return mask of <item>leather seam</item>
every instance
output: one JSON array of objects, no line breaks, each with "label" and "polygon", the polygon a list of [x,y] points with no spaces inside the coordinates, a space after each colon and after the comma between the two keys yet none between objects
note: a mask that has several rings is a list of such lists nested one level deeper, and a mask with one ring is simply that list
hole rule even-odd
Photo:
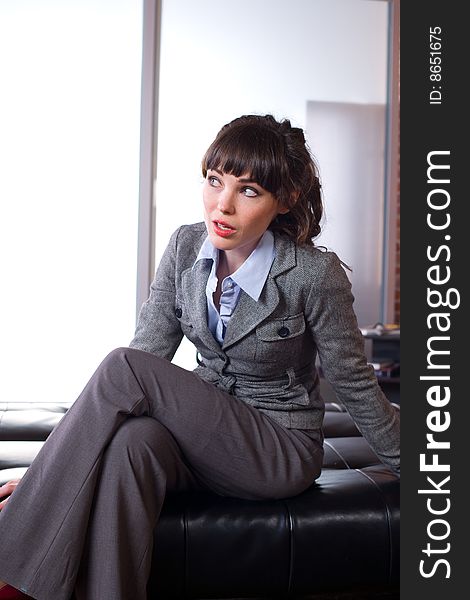
[{"label": "leather seam", "polygon": [[389,506],[386,501],[385,496],[381,488],[376,481],[361,469],[353,469],[357,472],[361,474],[372,483],[379,492],[381,498],[385,507],[385,512],[387,521],[388,537],[389,561],[389,572],[388,576],[390,584],[392,580],[392,538],[391,519],[391,515]]},{"label": "leather seam", "polygon": [[347,461],[339,451],[329,442],[328,442],[326,438],[324,441],[324,445],[328,446],[338,457],[341,461],[342,460],[347,469],[351,469],[351,467]]},{"label": "leather seam", "polygon": [[182,514],[183,524],[183,528],[184,550],[184,597],[188,599],[189,581],[189,570],[188,566],[189,562],[188,557],[189,552],[188,543],[188,538],[187,515],[187,506],[185,502],[184,509]]},{"label": "leather seam", "polygon": [[289,542],[289,569],[288,574],[287,597],[289,598],[291,597],[293,582],[293,575],[295,556],[294,533],[294,523],[288,501],[284,500],[283,502],[286,512],[286,520],[288,528],[289,536],[288,538]]}]

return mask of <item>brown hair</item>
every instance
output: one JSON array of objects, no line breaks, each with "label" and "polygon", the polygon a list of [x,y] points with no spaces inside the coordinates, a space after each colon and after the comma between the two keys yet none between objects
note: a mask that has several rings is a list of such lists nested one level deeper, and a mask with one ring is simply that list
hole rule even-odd
[{"label": "brown hair", "polygon": [[292,127],[289,120],[276,121],[272,115],[244,115],[223,126],[206,152],[202,161],[202,173],[205,178],[209,169],[215,169],[238,177],[247,174],[275,197],[283,208],[288,208],[289,212],[278,215],[270,225],[271,230],[285,234],[291,238],[298,244],[313,244],[313,238],[319,235],[321,230],[320,222],[323,212],[322,198],[317,166],[312,157],[301,128]]}]

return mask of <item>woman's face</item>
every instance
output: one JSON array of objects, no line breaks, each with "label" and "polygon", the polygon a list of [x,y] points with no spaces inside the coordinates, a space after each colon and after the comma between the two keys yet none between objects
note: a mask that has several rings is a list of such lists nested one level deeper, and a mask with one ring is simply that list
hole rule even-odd
[{"label": "woman's face", "polygon": [[287,212],[287,209],[282,209],[274,196],[247,176],[238,177],[215,170],[208,170],[203,188],[204,218],[210,240],[216,248],[235,255],[243,261],[249,256],[268,227],[277,214]]}]

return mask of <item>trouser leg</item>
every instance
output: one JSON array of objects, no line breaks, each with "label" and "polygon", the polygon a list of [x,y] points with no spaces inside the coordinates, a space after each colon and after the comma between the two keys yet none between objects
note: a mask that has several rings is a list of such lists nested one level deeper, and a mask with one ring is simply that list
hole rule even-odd
[{"label": "trouser leg", "polygon": [[296,494],[309,485],[318,474],[321,466],[321,453],[315,443],[279,426],[255,409],[239,401],[196,376],[149,353],[127,348],[120,348],[111,352],[100,365],[77,400],[52,433],[0,515],[0,577],[16,587],[21,587],[40,600],[68,600],[75,582],[103,453],[122,423],[130,416],[148,415],[156,419],[170,431],[197,478],[218,493],[249,498],[281,497]]},{"label": "trouser leg", "polygon": [[92,506],[85,545],[75,590],[76,600],[145,600],[152,556],[153,534],[166,492],[200,488],[199,484],[186,463],[176,442],[168,430],[156,420],[146,417],[128,418],[117,432],[103,455],[99,481]]}]

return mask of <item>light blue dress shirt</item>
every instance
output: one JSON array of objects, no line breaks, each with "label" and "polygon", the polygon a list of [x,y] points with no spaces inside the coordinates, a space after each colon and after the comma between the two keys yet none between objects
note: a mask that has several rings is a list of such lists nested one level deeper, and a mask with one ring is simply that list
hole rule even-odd
[{"label": "light blue dress shirt", "polygon": [[219,252],[210,241],[208,236],[203,244],[194,263],[202,259],[212,259],[212,267],[206,287],[206,293],[208,313],[208,326],[217,341],[222,345],[228,323],[236,307],[242,289],[257,302],[263,288],[275,256],[274,237],[271,231],[267,230],[260,239],[259,243],[242,265],[233,273],[223,279],[221,286],[220,313],[215,306],[213,299],[213,294],[217,287],[218,280],[216,272],[218,264]]}]

